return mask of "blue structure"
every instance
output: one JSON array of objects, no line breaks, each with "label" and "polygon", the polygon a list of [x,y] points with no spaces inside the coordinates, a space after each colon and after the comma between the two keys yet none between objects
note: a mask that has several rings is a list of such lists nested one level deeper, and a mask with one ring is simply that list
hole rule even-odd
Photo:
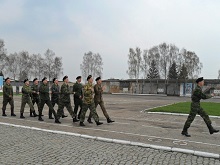
[{"label": "blue structure", "polygon": [[0,73],[0,92],[4,91],[3,90],[3,75],[1,71]]}]

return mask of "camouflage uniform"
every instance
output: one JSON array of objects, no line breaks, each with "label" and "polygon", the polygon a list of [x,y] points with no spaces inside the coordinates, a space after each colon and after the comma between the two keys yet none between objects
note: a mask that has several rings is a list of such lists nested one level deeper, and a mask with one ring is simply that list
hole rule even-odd
[{"label": "camouflage uniform", "polygon": [[30,86],[28,86],[25,84],[22,89],[22,97],[21,106],[20,113],[24,113],[24,109],[26,104],[28,104],[30,108],[32,113],[35,111],[33,105],[32,100],[31,102],[31,98],[30,96],[33,92]]},{"label": "camouflage uniform", "polygon": [[[4,115],[5,113],[6,107],[8,103],[10,104],[11,108],[11,114],[14,114],[14,106],[13,93],[13,89],[11,85],[11,84],[4,83],[6,84],[3,86],[3,103],[2,110]],[[12,95],[11,96],[11,97],[8,96]]]},{"label": "camouflage uniform", "polygon": [[58,120],[63,114],[63,110],[65,106],[72,117],[73,119],[76,115],[74,113],[71,105],[70,94],[72,94],[72,92],[70,92],[69,85],[65,83],[63,83],[63,85],[61,87],[60,94],[60,98],[59,102],[57,116],[58,114]]},{"label": "camouflage uniform", "polygon": [[76,80],[76,82],[73,86],[73,92],[75,92],[74,97],[74,106],[75,104],[74,110],[74,114],[78,115],[77,114],[78,109],[80,106],[80,112],[79,110],[78,118],[80,118],[80,116],[82,109],[82,101],[83,95],[82,90],[83,86],[80,82],[79,84]]},{"label": "camouflage uniform", "polygon": [[47,84],[42,83],[42,84],[39,89],[40,95],[40,101],[39,112],[39,116],[40,118],[42,114],[43,108],[45,104],[46,103],[49,108],[49,112],[50,110],[56,119],[57,119],[57,115],[53,108],[52,104],[50,100],[49,93],[49,85]]},{"label": "camouflage uniform", "polygon": [[[35,90],[35,93],[32,93],[31,96],[33,107],[36,102],[38,109],[39,111],[40,99],[39,94],[36,94],[39,92],[39,88],[38,85],[34,84],[31,86],[32,91],[34,92]],[[32,115],[32,112],[30,108],[30,115]]]},{"label": "camouflage uniform", "polygon": [[[54,108],[55,104],[59,105],[60,93],[60,86],[55,84],[54,82],[51,87],[52,94],[51,95],[51,101]],[[49,116],[52,116],[52,112],[49,111]],[[62,115],[64,115],[64,111],[62,109]]]},{"label": "camouflage uniform", "polygon": [[[109,116],[105,108],[103,99],[102,94],[103,93],[102,86],[98,84],[97,83],[94,87],[95,96],[94,97],[95,107],[96,109],[99,104],[101,108],[103,113],[107,120],[108,118],[109,120]],[[89,120],[92,116],[91,113],[90,111],[89,118]]]},{"label": "camouflage uniform", "polygon": [[90,111],[90,112],[95,121],[95,122],[99,122],[99,117],[96,111],[93,95],[94,92],[92,91],[93,85],[89,83],[85,85],[83,89],[83,93],[84,95],[83,99],[82,110],[80,118],[80,122],[84,122],[86,113],[89,107]]},{"label": "camouflage uniform", "polygon": [[211,121],[209,117],[200,105],[200,100],[203,99],[207,99],[211,98],[211,95],[206,95],[202,92],[202,88],[201,87],[197,85],[197,86],[193,92],[192,98],[191,109],[190,113],[185,123],[184,128],[186,131],[189,128],[194,119],[197,113],[198,114],[203,118],[203,119],[208,127],[211,126]]}]

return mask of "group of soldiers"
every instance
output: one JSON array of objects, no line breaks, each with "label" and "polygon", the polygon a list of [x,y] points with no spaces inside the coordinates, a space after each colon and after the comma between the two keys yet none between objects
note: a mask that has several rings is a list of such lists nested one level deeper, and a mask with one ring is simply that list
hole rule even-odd
[{"label": "group of soldiers", "polygon": [[[40,86],[39,85],[39,80],[36,78],[34,78],[32,87],[28,79],[24,79],[24,84],[22,90],[22,96],[20,112],[20,118],[24,119],[24,109],[26,104],[28,104],[30,108],[30,117],[38,117],[38,121],[44,121],[42,117],[43,116],[42,112],[45,104],[49,107],[49,114],[48,112],[49,119],[55,119],[55,123],[61,123],[60,120],[61,116],[63,118],[67,117],[64,113],[65,106],[73,120],[73,122],[80,122],[79,126],[85,126],[84,122],[86,113],[89,108],[90,112],[87,122],[92,123],[92,117],[98,126],[104,123],[100,122],[96,109],[99,104],[107,121],[107,123],[111,123],[115,121],[111,120],[105,108],[103,99],[102,94],[105,88],[102,84],[101,76],[96,78],[96,85],[93,86],[93,78],[90,74],[87,78],[87,83],[83,86],[81,82],[82,79],[80,75],[76,78],[76,82],[73,86],[73,90],[71,92],[70,89],[68,76],[63,76],[63,83],[61,87],[58,84],[58,79],[54,77],[52,87],[50,89],[49,85],[48,80],[44,77]],[[3,87],[3,99],[2,116],[6,116],[6,107],[9,102],[11,109],[11,116],[16,116],[14,112],[14,108],[13,89],[9,77],[5,79],[5,83]],[[71,94],[75,95],[74,96],[74,105],[74,111],[71,104]],[[37,105],[39,114],[36,113],[34,106],[35,102]],[[53,110],[56,103],[59,106],[57,111]],[[51,98],[49,97],[51,93]],[[79,107],[80,109],[78,113]]]}]

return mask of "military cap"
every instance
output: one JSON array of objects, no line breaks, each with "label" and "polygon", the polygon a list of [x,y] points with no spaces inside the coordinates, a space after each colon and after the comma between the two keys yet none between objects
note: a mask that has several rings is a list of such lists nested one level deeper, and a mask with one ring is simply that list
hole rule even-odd
[{"label": "military cap", "polygon": [[54,81],[58,78],[54,78],[53,81],[54,84]]},{"label": "military cap", "polygon": [[24,83],[28,81],[30,80],[26,79],[23,81]]},{"label": "military cap", "polygon": [[64,76],[63,79],[63,81],[68,78],[68,76]]},{"label": "military cap", "polygon": [[77,76],[76,79],[76,80],[81,79],[81,76]]},{"label": "military cap", "polygon": [[87,77],[87,82],[91,77],[92,79],[92,75],[90,75]]},{"label": "military cap", "polygon": [[5,80],[5,82],[9,79],[11,78],[7,77]]},{"label": "military cap", "polygon": [[44,77],[42,80],[42,82],[48,78]]},{"label": "military cap", "polygon": [[94,80],[97,81],[101,79],[101,77],[98,77]]},{"label": "military cap", "polygon": [[34,82],[39,79],[35,78],[34,77],[33,82]]},{"label": "military cap", "polygon": [[197,79],[196,82],[197,83],[198,83],[204,80],[203,77],[201,77]]}]

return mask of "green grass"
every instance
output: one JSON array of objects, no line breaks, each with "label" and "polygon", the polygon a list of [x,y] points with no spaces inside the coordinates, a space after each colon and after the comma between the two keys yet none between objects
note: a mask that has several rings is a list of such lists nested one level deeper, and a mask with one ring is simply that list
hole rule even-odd
[{"label": "green grass", "polygon": [[[188,114],[190,111],[190,107],[191,103],[189,102],[183,102],[179,103],[176,103],[171,105],[155,108],[148,110],[148,112],[161,112],[178,113],[183,113]],[[220,103],[208,102],[203,102],[202,101],[201,106],[209,115],[220,116]]]},{"label": "green grass", "polygon": [[4,93],[0,92],[0,96],[4,95],[2,94]]}]

